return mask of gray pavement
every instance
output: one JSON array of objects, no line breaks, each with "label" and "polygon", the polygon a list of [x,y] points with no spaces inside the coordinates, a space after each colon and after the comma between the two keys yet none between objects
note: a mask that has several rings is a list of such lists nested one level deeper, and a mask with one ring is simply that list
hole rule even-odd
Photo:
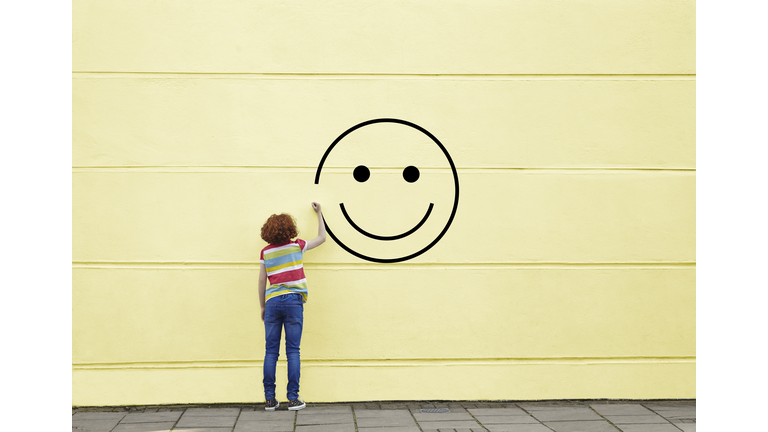
[{"label": "gray pavement", "polygon": [[286,402],[273,412],[264,411],[263,404],[124,407],[73,407],[72,432],[343,432],[605,432],[696,432],[696,400],[612,401],[593,401],[487,402],[429,402],[419,401],[318,404],[308,403],[305,409],[298,411],[288,411]]}]

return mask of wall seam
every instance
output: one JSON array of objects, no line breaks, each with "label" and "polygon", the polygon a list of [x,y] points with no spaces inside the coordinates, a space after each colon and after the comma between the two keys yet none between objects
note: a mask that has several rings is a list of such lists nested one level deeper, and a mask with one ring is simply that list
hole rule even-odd
[{"label": "wall seam", "polygon": [[[433,268],[447,269],[454,268],[483,270],[488,269],[519,269],[530,268],[553,269],[585,268],[590,269],[664,269],[695,268],[697,262],[680,261],[678,262],[613,262],[568,262],[470,263],[399,263],[386,265],[365,263],[318,263],[304,262],[304,268],[322,270],[378,270]],[[158,262],[145,261],[141,262],[123,261],[77,261],[72,263],[73,269],[143,269],[162,268],[170,270],[175,269],[259,269],[259,262]]]},{"label": "wall seam", "polygon": [[[683,363],[687,364],[696,362],[696,356],[667,356],[663,357],[566,357],[540,358],[488,358],[466,359],[434,358],[426,359],[338,359],[334,360],[316,359],[302,359],[302,365],[309,368],[320,367],[420,367],[447,366],[483,366],[570,365],[623,364],[664,364]],[[263,359],[253,359],[251,360],[217,360],[150,362],[72,363],[73,370],[107,370],[140,369],[241,368],[263,367]],[[279,360],[278,364],[286,364],[285,360]]]},{"label": "wall seam", "polygon": [[96,71],[74,70],[70,73],[76,76],[82,75],[87,77],[89,75],[119,77],[123,75],[127,77],[144,76],[163,76],[169,78],[180,76],[186,78],[215,78],[219,77],[228,78],[262,78],[266,79],[285,78],[308,79],[306,78],[347,79],[369,78],[374,79],[401,79],[405,78],[420,79],[542,79],[583,79],[587,78],[600,79],[672,79],[695,80],[696,73],[640,74],[625,73],[621,74],[598,74],[594,73],[580,74],[544,74],[526,73],[458,74],[430,73],[388,73],[366,72],[347,73],[331,72],[314,72],[310,73],[288,72],[215,72],[207,71],[203,72],[181,71]]}]

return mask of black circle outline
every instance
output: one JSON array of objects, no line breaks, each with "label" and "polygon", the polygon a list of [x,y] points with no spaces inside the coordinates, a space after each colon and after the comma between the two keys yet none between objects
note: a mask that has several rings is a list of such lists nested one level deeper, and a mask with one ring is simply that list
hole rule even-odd
[{"label": "black circle outline", "polygon": [[455,194],[454,203],[451,214],[445,226],[438,236],[427,246],[415,253],[399,258],[388,258],[386,259],[367,256],[353,250],[347,246],[334,235],[323,215],[323,220],[326,226],[326,230],[336,243],[349,253],[357,257],[368,261],[380,263],[393,263],[405,261],[416,257],[424,253],[430,249],[444,236],[451,224],[455,216],[458,207],[459,199],[459,184],[457,171],[452,159],[443,145],[435,136],[425,129],[413,123],[404,120],[391,118],[380,118],[366,121],[351,127],[334,140],[322,157],[317,169],[314,184],[319,184],[320,174],[325,161],[332,149],[345,137],[352,132],[360,128],[371,124],[380,123],[395,123],[405,125],[420,131],[429,137],[442,151],[448,160],[453,174],[455,190]]}]

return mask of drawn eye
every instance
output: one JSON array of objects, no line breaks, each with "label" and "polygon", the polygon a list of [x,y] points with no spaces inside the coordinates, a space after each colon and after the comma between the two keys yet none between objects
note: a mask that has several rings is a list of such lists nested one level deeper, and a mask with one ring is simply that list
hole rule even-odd
[{"label": "drawn eye", "polygon": [[368,180],[370,176],[370,172],[368,168],[367,167],[363,165],[359,165],[354,169],[353,174],[354,177],[356,181],[360,182],[364,182]]},{"label": "drawn eye", "polygon": [[412,183],[418,180],[420,175],[419,169],[414,166],[407,166],[403,171],[403,177],[407,182]]}]

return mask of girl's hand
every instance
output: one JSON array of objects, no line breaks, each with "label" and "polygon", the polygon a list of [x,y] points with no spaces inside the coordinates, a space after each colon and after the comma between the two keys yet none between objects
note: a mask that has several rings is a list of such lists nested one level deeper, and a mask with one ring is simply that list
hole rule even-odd
[{"label": "girl's hand", "polygon": [[261,318],[264,323],[265,320],[265,309],[263,306],[261,309]]},{"label": "girl's hand", "polygon": [[310,250],[322,244],[326,239],[326,230],[323,218],[321,211],[321,205],[315,201],[311,203],[313,209],[316,211],[316,215],[318,220],[318,236],[308,241],[307,240],[306,250]]}]

